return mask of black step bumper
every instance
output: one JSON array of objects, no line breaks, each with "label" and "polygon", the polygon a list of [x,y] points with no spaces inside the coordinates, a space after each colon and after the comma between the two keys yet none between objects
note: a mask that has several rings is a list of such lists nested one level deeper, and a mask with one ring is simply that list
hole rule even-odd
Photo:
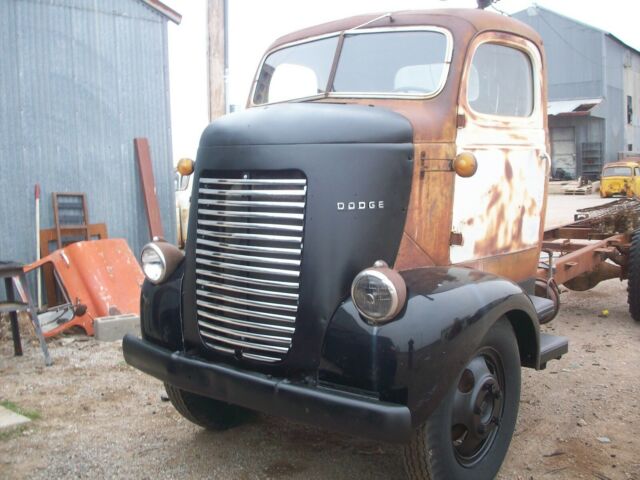
[{"label": "black step bumper", "polygon": [[353,435],[381,441],[400,443],[408,441],[412,431],[411,414],[406,406],[384,402],[347,392],[297,383],[206,361],[180,352],[173,352],[128,334],[123,340],[123,351],[126,362],[136,368],[176,387],[198,394],[265,413],[283,417],[296,421]]},{"label": "black step bumper", "polygon": [[541,370],[546,368],[547,362],[551,360],[560,359],[564,354],[568,353],[568,338],[544,333],[540,333],[540,354],[539,369]]}]

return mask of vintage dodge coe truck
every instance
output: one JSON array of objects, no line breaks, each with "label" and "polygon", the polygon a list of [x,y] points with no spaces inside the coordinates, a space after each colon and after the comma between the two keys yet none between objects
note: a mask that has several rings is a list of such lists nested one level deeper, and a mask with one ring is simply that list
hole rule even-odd
[{"label": "vintage dodge coe truck", "polygon": [[141,258],[146,276],[141,299],[142,338],[126,336],[122,345],[127,363],[163,381],[174,407],[189,420],[211,430],[230,428],[253,410],[377,440],[403,443],[408,477],[418,479],[489,479],[497,475],[513,434],[519,405],[521,367],[540,369],[567,351],[567,339],[540,333],[538,323],[554,313],[553,302],[534,294],[543,228],[549,167],[544,54],[540,37],[522,22],[481,10],[438,10],[358,16],[318,26],[280,38],[267,52],[258,69],[247,110],[215,120],[202,134],[195,169],[186,252],[158,239],[145,247]]}]

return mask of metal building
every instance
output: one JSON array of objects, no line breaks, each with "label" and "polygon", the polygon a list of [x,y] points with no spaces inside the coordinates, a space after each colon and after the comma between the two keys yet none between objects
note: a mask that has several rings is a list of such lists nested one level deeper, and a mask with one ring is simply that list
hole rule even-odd
[{"label": "metal building", "polygon": [[106,223],[110,238],[125,238],[136,255],[149,236],[133,141],[134,137],[148,137],[150,145],[158,197],[166,238],[175,242],[175,216],[169,95],[167,21],[180,22],[180,16],[157,0],[2,0],[0,4],[0,43],[3,49],[0,62],[0,260],[31,262],[36,258],[36,240],[34,186],[38,182],[42,188],[41,229],[54,227],[51,192],[86,192],[90,223]]},{"label": "metal building", "polygon": [[621,156],[640,151],[640,53],[611,34],[538,6],[534,6],[513,15],[539,32],[544,41],[548,64],[549,106],[549,123],[552,147],[552,172],[555,178],[585,176],[598,179],[603,163],[615,161]]}]

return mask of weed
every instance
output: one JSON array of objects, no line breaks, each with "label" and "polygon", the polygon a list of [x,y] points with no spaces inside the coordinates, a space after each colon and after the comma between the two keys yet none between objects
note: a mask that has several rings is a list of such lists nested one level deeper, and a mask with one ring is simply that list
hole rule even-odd
[{"label": "weed", "polygon": [[4,430],[0,431],[0,442],[9,440],[17,436],[22,434],[28,427],[28,425],[20,425],[20,426],[8,430]]},{"label": "weed", "polygon": [[24,409],[20,407],[15,403],[8,400],[0,401],[0,406],[1,406],[16,413],[26,417],[32,420],[36,420],[41,418],[40,413],[34,410],[30,410]]}]

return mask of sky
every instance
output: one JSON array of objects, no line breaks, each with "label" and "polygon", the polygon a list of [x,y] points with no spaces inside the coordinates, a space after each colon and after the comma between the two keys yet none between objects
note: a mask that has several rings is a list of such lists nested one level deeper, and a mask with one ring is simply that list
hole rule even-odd
[{"label": "sky", "polygon": [[[257,66],[267,48],[276,38],[296,30],[317,24],[358,14],[410,9],[449,8],[476,8],[476,0],[324,0],[317,2],[306,0],[229,0],[228,23],[228,103],[239,109],[244,108]],[[169,22],[169,60],[174,164],[182,157],[195,158],[200,135],[208,123],[206,53],[206,0],[163,0],[183,16],[180,26]],[[631,0],[538,0],[536,4],[614,34],[629,45],[640,50],[640,29],[637,22],[640,17],[640,1]],[[494,6],[505,13],[513,13],[524,9],[534,4],[529,0],[500,0]]]}]

